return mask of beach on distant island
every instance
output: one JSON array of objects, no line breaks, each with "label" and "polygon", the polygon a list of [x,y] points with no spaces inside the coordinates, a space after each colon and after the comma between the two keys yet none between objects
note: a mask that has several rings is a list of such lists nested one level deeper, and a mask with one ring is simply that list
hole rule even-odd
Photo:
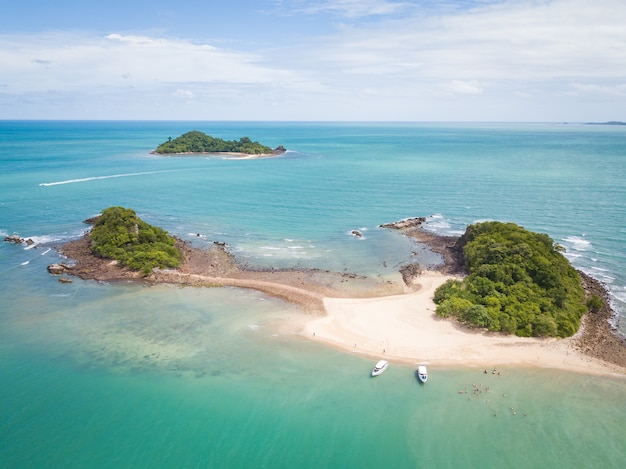
[{"label": "beach on distant island", "polygon": [[270,158],[284,155],[287,151],[283,149],[281,150],[278,149],[270,153],[262,153],[258,154],[250,153],[228,152],[184,152],[164,154],[159,153],[154,150],[150,152],[152,154],[171,157],[199,156],[232,159],[239,159],[243,160],[250,159],[257,159]]},{"label": "beach on distant island", "polygon": [[611,331],[606,317],[585,316],[582,327],[576,335],[568,338],[525,338],[469,328],[455,321],[436,317],[433,297],[435,290],[448,279],[460,277],[451,255],[444,255],[453,246],[453,238],[441,237],[410,228],[407,233],[427,243],[433,250],[441,253],[447,261],[437,271],[431,270],[402,274],[403,282],[368,278],[356,275],[311,269],[251,269],[240,265],[223,243],[216,243],[209,249],[196,248],[181,240],[176,240],[184,255],[184,263],[179,269],[157,270],[147,277],[90,254],[88,235],[59,247],[61,252],[76,262],[66,273],[88,279],[107,281],[130,279],[152,283],[165,283],[204,287],[230,286],[255,289],[299,306],[306,314],[292,325],[290,332],[353,353],[405,363],[421,363],[439,366],[463,366],[491,368],[503,365],[554,368],[590,374],[626,375],[626,349],[622,340]]}]

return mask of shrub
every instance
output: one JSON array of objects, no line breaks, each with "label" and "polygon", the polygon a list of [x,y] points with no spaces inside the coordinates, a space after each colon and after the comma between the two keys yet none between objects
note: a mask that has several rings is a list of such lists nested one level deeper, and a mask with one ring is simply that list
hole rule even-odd
[{"label": "shrub", "polygon": [[182,259],[181,253],[175,246],[175,241],[161,228],[152,226],[140,219],[133,210],[116,206],[105,209],[98,218],[90,234],[91,250],[94,254],[106,258],[117,260],[122,264],[147,275],[156,267],[160,268],[177,267]]},{"label": "shrub", "polygon": [[473,306],[472,302],[466,299],[460,298],[456,296],[452,296],[451,298],[444,300],[441,304],[437,306],[436,310],[436,314],[442,317],[458,316],[462,316],[465,311],[469,308]]},{"label": "shrub", "polygon": [[594,294],[587,300],[586,305],[591,312],[596,312],[600,310],[604,305],[604,300],[599,296],[595,294]]}]

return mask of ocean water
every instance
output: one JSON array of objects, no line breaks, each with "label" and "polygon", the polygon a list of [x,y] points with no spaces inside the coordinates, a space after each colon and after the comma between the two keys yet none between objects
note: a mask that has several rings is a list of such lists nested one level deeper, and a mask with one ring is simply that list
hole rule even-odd
[{"label": "ocean water", "polygon": [[[368,467],[624,467],[626,463],[626,380],[622,377],[596,377],[549,369],[507,368],[492,376],[474,368],[431,369],[427,386],[417,384],[412,367],[394,363],[381,378],[369,379],[373,358],[329,349],[295,333],[307,314],[293,306],[251,290],[185,288],[77,281],[61,285],[45,271],[48,264],[61,260],[54,247],[85,232],[83,220],[114,204],[132,208],[144,219],[200,246],[226,241],[239,258],[254,267],[312,267],[399,279],[398,268],[417,254],[424,265],[438,259],[399,234],[378,228],[379,224],[414,216],[429,216],[428,228],[442,234],[461,234],[467,224],[482,220],[510,221],[547,234],[564,247],[572,263],[606,284],[626,333],[626,127],[566,124],[261,123],[257,122],[68,122],[4,121],[0,123],[0,235],[18,234],[39,243],[33,249],[0,242],[0,468],[61,467]],[[164,157],[149,154],[160,143],[194,128],[227,140],[247,136],[270,146],[284,145],[289,151],[279,158],[251,160],[202,157]],[[354,228],[364,232],[360,239],[349,234]]]}]

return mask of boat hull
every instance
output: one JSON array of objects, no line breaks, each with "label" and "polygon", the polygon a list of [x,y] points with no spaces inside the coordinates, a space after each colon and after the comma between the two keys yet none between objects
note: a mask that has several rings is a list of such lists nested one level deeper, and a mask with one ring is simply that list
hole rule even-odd
[{"label": "boat hull", "polygon": [[380,360],[373,369],[371,373],[372,378],[373,377],[378,376],[384,372],[385,371],[386,371],[389,365],[387,361],[383,360]]},{"label": "boat hull", "polygon": [[417,370],[416,369],[416,374],[419,381],[423,383],[426,383],[428,379],[428,372],[425,366],[419,366]]}]

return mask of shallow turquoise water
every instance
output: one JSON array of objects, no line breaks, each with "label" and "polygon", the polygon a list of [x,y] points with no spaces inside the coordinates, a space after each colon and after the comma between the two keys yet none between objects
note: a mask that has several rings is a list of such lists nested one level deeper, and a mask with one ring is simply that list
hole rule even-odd
[{"label": "shallow turquoise water", "polygon": [[[151,371],[107,372],[99,368],[71,366],[61,358],[51,361],[28,355],[2,368],[2,378],[11,378],[16,391],[2,407],[4,443],[2,457],[7,467],[271,467],[380,467],[392,464],[396,467],[546,467],[620,467],[624,461],[624,435],[620,430],[625,417],[624,380],[599,379],[545,370],[502,370],[499,377],[476,370],[432,370],[428,385],[418,385],[410,368],[393,366],[379,379],[368,378],[370,361],[305,344],[274,341],[259,367],[228,370],[212,363],[208,374],[166,373]],[[482,392],[474,395],[473,384],[479,385]]]},{"label": "shallow turquoise water", "polygon": [[[0,242],[0,467],[478,467],[624,467],[626,440],[622,427],[626,417],[626,383],[623,378],[598,378],[552,370],[502,369],[499,377],[474,369],[433,369],[427,386],[418,385],[411,368],[394,363],[382,377],[369,379],[372,359],[329,349],[292,333],[305,314],[289,305],[248,290],[157,287],[77,281],[62,286],[44,268],[59,258],[49,247],[80,235],[86,228],[80,221],[113,204],[134,208],[143,218],[201,246],[216,240],[227,242],[239,257],[254,266],[304,266],[393,277],[419,246],[377,225],[405,217],[435,214],[429,228],[441,233],[458,233],[469,223],[486,218],[510,221],[547,233],[566,248],[573,263],[606,283],[622,316],[626,291],[626,189],[626,129],[576,125],[488,125],[277,123],[93,122],[0,122],[0,234],[17,233],[43,243],[32,250]],[[245,135],[275,147],[281,143],[291,150],[283,158],[241,161],[205,158],[164,158],[148,154],[158,143],[194,128],[229,140]],[[363,230],[363,240],[349,235],[351,229]]]}]

